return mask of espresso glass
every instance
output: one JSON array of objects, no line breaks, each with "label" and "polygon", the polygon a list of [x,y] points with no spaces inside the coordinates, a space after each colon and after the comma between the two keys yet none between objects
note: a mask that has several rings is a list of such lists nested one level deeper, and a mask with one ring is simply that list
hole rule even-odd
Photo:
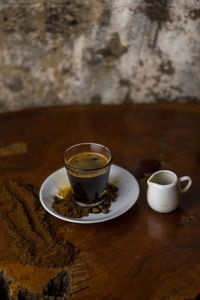
[{"label": "espresso glass", "polygon": [[[102,197],[105,191],[108,180],[112,159],[112,154],[110,150],[106,147],[102,145],[94,143],[81,143],[72,146],[65,150],[64,155],[64,161],[70,184],[71,184],[73,194],[75,202],[79,205],[86,207],[92,207],[98,205],[102,202]],[[107,163],[102,167],[94,169],[87,170],[76,168],[70,165],[69,161],[73,156],[85,152],[90,152],[102,155],[106,158]]]}]

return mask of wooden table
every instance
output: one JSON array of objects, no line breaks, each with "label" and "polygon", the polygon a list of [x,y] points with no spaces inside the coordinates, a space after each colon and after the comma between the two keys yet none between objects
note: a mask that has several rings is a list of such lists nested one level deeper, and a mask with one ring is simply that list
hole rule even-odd
[{"label": "wooden table", "polygon": [[[4,113],[0,115],[0,178],[20,177],[40,185],[49,174],[63,165],[62,156],[64,149],[73,144],[85,141],[92,141],[107,145],[112,150],[114,157],[114,162],[130,171],[139,180],[141,192],[137,203],[125,214],[113,220],[104,223],[85,225],[70,223],[55,219],[58,229],[67,228],[66,237],[81,249],[79,260],[69,270],[71,278],[71,294],[70,299],[135,300],[193,299],[197,299],[200,292],[200,144],[200,105],[172,104],[157,104],[152,105],[88,106],[77,106],[42,108],[28,110],[20,112]],[[161,214],[154,212],[146,203],[146,179],[148,175],[158,169],[168,169],[174,171],[180,176],[187,175],[191,176],[193,183],[189,191],[184,195],[179,209],[170,214]]]}]

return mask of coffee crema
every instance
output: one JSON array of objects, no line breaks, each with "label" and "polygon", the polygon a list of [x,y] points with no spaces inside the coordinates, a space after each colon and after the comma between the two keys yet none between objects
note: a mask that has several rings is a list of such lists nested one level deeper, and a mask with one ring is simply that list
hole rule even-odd
[{"label": "coffee crema", "polygon": [[69,159],[67,163],[72,167],[81,170],[87,170],[85,171],[95,170],[101,168],[102,168],[107,165],[109,161],[108,160],[104,155],[98,153],[92,152],[82,152],[73,156]]}]

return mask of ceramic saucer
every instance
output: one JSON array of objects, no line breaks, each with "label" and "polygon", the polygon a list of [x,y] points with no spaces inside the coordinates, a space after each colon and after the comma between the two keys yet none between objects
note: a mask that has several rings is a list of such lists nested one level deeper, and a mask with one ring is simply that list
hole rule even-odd
[{"label": "ceramic saucer", "polygon": [[55,211],[52,207],[53,199],[52,195],[58,193],[60,189],[66,188],[69,184],[68,176],[64,167],[56,171],[46,178],[42,185],[40,189],[40,195],[39,193],[41,203],[46,210],[51,214],[56,217],[63,220],[75,223],[80,223],[84,224],[104,222],[115,218],[121,215],[131,208],[136,202],[138,198],[139,194],[139,185],[136,179],[130,172],[123,168],[119,166],[112,164],[110,172],[109,181],[111,183],[118,187],[118,195],[115,202],[112,202],[111,206],[108,213],[106,214],[101,213],[97,214],[90,213],[88,216],[80,218],[73,218],[64,216]]}]

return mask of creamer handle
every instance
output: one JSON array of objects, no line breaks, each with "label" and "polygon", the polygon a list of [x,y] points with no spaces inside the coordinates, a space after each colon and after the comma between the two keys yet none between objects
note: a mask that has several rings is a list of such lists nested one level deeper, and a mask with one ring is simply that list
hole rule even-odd
[{"label": "creamer handle", "polygon": [[190,187],[192,183],[192,181],[190,177],[188,176],[184,176],[180,178],[179,179],[179,183],[181,183],[185,181],[189,181],[188,182],[184,188],[182,189],[180,185],[179,184],[181,192],[181,193],[185,193]]}]

